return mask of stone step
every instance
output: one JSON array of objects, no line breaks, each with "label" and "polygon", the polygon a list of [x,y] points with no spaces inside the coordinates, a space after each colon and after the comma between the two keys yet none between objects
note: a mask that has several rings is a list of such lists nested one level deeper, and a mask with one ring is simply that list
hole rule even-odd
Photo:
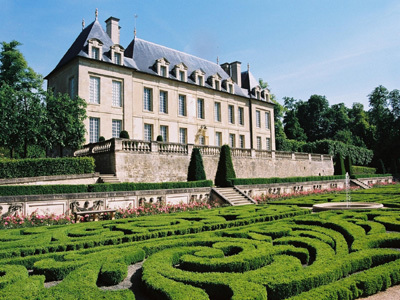
[{"label": "stone step", "polygon": [[253,204],[255,204],[249,200],[249,199],[237,190],[234,188],[214,188],[215,192],[216,191],[224,198],[233,205],[235,206]]},{"label": "stone step", "polygon": [[120,183],[120,180],[113,174],[101,174],[99,178],[99,182],[104,183]]}]

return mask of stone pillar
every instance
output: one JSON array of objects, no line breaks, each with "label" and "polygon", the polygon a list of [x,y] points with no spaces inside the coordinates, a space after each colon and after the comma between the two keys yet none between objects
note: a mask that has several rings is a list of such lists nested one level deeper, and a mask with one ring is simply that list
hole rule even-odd
[{"label": "stone pillar", "polygon": [[152,141],[151,144],[151,152],[154,153],[158,153],[159,151],[159,145],[158,145],[159,143],[155,141]]},{"label": "stone pillar", "polygon": [[275,150],[271,151],[271,159],[274,160],[275,160]]},{"label": "stone pillar", "polygon": [[291,157],[292,160],[296,160],[295,154],[296,153],[292,152]]},{"label": "stone pillar", "polygon": [[251,156],[252,158],[256,157],[256,150],[255,149],[251,149]]},{"label": "stone pillar", "polygon": [[123,150],[122,145],[122,139],[118,138],[113,138],[112,141],[112,151],[114,152],[118,151],[122,151]]},{"label": "stone pillar", "polygon": [[191,157],[194,146],[193,144],[187,144],[188,156]]}]

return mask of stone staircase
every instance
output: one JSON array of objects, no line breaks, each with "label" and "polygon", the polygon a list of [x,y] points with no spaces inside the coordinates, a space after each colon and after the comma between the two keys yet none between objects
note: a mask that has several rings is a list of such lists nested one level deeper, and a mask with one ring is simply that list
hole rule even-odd
[{"label": "stone staircase", "polygon": [[101,174],[98,180],[98,183],[120,183],[120,180],[113,174]]},{"label": "stone staircase", "polygon": [[226,188],[213,188],[212,191],[213,192],[221,199],[225,201],[233,206],[247,205],[252,204],[256,204],[256,202],[236,187],[230,187]]},{"label": "stone staircase", "polygon": [[351,179],[350,181],[354,184],[364,189],[369,189],[372,188],[368,185],[356,179]]}]

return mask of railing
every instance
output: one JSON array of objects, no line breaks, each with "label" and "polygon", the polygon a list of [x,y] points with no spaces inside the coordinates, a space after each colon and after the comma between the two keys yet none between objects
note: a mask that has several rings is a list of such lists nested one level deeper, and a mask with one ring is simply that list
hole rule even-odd
[{"label": "railing", "polygon": [[196,145],[193,147],[200,149],[201,154],[204,156],[218,156],[220,153],[220,147],[216,146],[210,146]]},{"label": "railing", "polygon": [[294,153],[295,155],[295,159],[298,160],[309,160],[309,154],[307,153]]},{"label": "railing", "polygon": [[151,147],[151,142],[146,141],[132,140],[122,140],[122,149],[123,151],[136,152],[151,152],[152,148]]},{"label": "railing", "polygon": [[278,159],[292,159],[292,154],[291,152],[287,152],[279,151],[280,152],[275,152],[275,158]]},{"label": "railing", "polygon": [[261,158],[272,158],[272,151],[260,150],[255,150],[255,156]]},{"label": "railing", "polygon": [[231,153],[233,157],[250,157],[252,156],[251,151],[251,149],[235,148],[231,148]]},{"label": "railing", "polygon": [[107,140],[109,141],[102,142],[95,145],[92,149],[92,153],[101,153],[108,152],[110,151],[112,147],[112,143],[111,140]]},{"label": "railing", "polygon": [[315,161],[319,161],[323,160],[322,157],[322,155],[320,154],[311,154],[311,160]]},{"label": "railing", "polygon": [[187,144],[169,143],[158,143],[158,152],[163,153],[173,153],[184,154],[188,154],[188,146]]}]

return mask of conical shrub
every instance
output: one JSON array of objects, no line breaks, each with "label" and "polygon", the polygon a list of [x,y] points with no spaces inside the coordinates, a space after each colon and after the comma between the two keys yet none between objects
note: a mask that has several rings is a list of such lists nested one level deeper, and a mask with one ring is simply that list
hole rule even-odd
[{"label": "conical shrub", "polygon": [[344,165],[344,161],[342,155],[339,153],[336,154],[334,170],[334,175],[345,175],[346,173],[345,167]]},{"label": "conical shrub", "polygon": [[192,152],[191,157],[190,163],[188,168],[188,172],[187,181],[191,181],[206,180],[206,174],[205,174],[203,162],[201,154],[200,149],[196,148],[194,148]]},{"label": "conical shrub", "polygon": [[215,185],[218,186],[224,187],[225,186],[231,186],[231,182],[227,180],[229,179],[236,178],[236,176],[233,165],[231,155],[230,147],[227,145],[223,145],[221,148],[220,154],[217,171],[215,178]]}]

